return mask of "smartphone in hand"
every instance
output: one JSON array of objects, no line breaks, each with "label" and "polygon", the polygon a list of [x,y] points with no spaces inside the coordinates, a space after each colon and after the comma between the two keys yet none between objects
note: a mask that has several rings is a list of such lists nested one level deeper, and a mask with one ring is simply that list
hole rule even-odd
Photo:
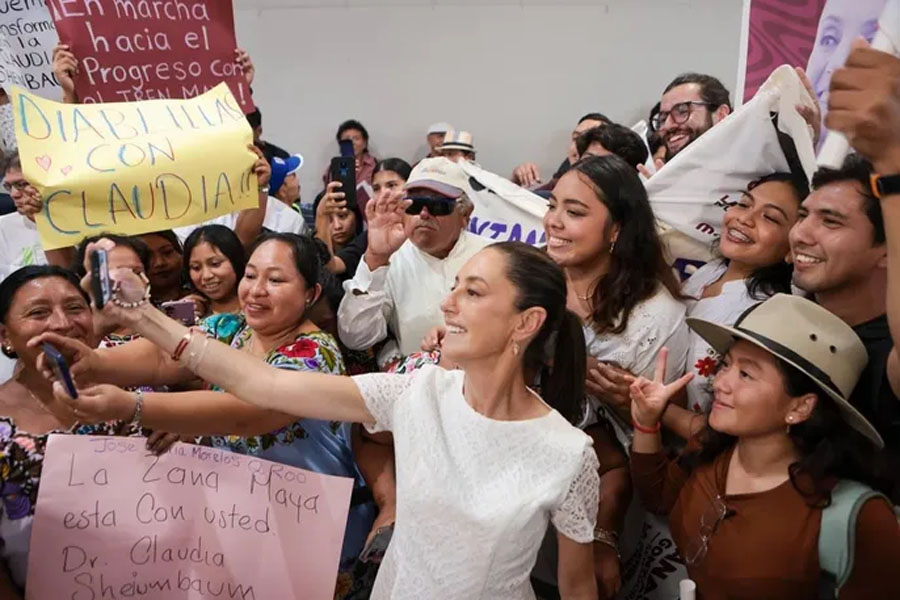
[{"label": "smartphone in hand", "polygon": [[394,524],[379,528],[376,534],[363,550],[360,556],[361,562],[380,562],[386,553],[394,530]]},{"label": "smartphone in hand", "polygon": [[112,286],[109,274],[108,259],[106,250],[99,249],[94,251],[91,255],[91,288],[94,304],[98,309],[102,309],[110,300],[112,293]]},{"label": "smartphone in hand", "polygon": [[331,181],[339,181],[342,185],[340,191],[345,194],[345,200],[348,206],[352,206],[357,204],[356,189],[356,182],[355,159],[351,156],[349,157],[336,157],[332,158],[330,169],[330,177]]},{"label": "smartphone in hand", "polygon": [[195,305],[191,299],[163,302],[160,306],[166,314],[171,318],[179,321],[184,325],[189,327],[195,325]]},{"label": "smartphone in hand", "polygon": [[50,367],[56,378],[65,388],[68,394],[74,399],[78,399],[78,393],[73,380],[66,361],[60,352],[52,345],[48,343],[43,343],[42,348]]}]

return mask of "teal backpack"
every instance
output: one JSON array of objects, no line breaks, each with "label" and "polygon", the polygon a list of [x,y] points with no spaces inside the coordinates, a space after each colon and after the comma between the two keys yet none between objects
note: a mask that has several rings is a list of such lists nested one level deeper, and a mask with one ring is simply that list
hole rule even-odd
[{"label": "teal backpack", "polygon": [[[818,543],[819,559],[821,574],[818,596],[820,600],[833,600],[839,597],[841,587],[845,584],[853,571],[857,517],[865,502],[870,499],[879,497],[891,504],[886,496],[861,483],[850,480],[842,480],[833,488],[831,504],[823,510]],[[896,506],[894,512],[900,512]]]}]

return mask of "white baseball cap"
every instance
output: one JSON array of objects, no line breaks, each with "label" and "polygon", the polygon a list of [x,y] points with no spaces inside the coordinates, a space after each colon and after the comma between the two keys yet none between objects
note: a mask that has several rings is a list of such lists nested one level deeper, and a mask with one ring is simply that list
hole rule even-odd
[{"label": "white baseball cap", "polygon": [[452,199],[457,199],[463,195],[470,179],[460,166],[444,157],[422,159],[413,169],[405,185],[405,190],[420,189],[427,189]]}]

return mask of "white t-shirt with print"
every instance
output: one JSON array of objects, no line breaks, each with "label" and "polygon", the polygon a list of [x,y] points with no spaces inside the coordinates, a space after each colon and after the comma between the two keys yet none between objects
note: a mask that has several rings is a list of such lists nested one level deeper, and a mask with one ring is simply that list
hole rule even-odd
[{"label": "white t-shirt with print", "polygon": [[599,465],[590,437],[573,426],[554,409],[542,417],[520,421],[500,421],[487,418],[473,409],[463,397],[464,372],[427,366],[410,375],[372,374],[353,377],[369,411],[377,421],[370,431],[392,431],[396,450],[397,516],[395,530],[371,597],[375,600],[463,599],[472,600],[526,600],[535,598],[529,578],[549,521],[564,535],[580,543],[592,542],[599,494]]}]

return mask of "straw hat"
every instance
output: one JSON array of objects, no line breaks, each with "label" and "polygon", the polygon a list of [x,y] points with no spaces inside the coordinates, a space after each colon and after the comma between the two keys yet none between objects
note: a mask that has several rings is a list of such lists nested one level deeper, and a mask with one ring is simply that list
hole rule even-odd
[{"label": "straw hat", "polygon": [[804,373],[820,386],[822,390],[834,400],[846,422],[882,448],[885,444],[876,429],[848,400],[869,358],[863,344],[851,327],[838,317],[815,303],[798,296],[777,294],[771,298],[748,309],[731,328],[700,319],[688,318],[686,323],[723,356],[736,340],[745,340],[762,348]]}]

